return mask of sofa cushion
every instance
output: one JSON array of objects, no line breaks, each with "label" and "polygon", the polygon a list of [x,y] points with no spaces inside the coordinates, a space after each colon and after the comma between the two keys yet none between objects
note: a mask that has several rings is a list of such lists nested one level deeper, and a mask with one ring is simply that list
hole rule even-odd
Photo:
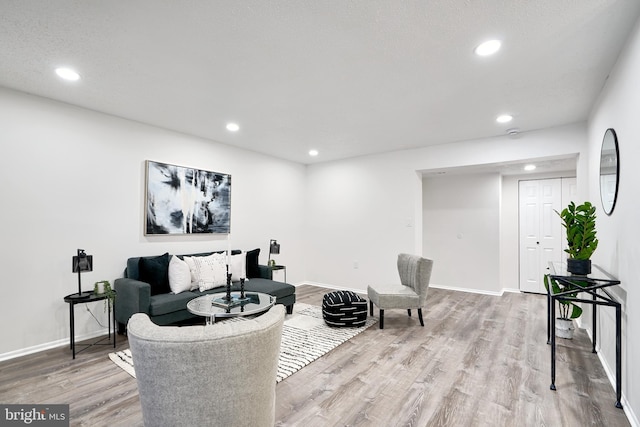
[{"label": "sofa cushion", "polygon": [[[252,278],[245,282],[245,289],[248,291],[266,293],[274,296],[277,298],[281,298],[295,293],[295,286],[285,283],[262,278]],[[238,284],[234,283],[234,290],[236,290]]]},{"label": "sofa cushion", "polygon": [[170,313],[186,310],[186,306],[187,302],[199,296],[189,291],[176,294],[168,293],[151,296],[150,303],[149,316],[155,316],[164,315]]},{"label": "sofa cushion", "polygon": [[[203,291],[199,291],[198,289],[190,291],[197,297],[202,296],[208,294],[218,293],[222,293],[226,292],[226,284],[225,286],[221,286],[210,288],[212,289],[207,289]],[[233,288],[231,289],[235,292]]]},{"label": "sofa cushion", "polygon": [[163,255],[153,258],[144,257],[139,259],[139,280],[148,283],[151,288],[151,296],[171,292],[169,284],[168,271],[170,256],[167,252]]},{"label": "sofa cushion", "polygon": [[252,250],[247,252],[246,259],[246,272],[248,278],[260,277],[260,270],[258,266],[258,261],[260,250],[259,248]]}]

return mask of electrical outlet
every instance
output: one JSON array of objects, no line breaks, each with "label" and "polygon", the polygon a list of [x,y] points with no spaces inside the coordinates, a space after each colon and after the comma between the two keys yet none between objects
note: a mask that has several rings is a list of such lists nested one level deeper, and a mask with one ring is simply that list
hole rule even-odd
[{"label": "electrical outlet", "polygon": [[353,267],[354,269],[358,269],[359,268],[359,264],[358,261],[354,261],[353,263]]}]

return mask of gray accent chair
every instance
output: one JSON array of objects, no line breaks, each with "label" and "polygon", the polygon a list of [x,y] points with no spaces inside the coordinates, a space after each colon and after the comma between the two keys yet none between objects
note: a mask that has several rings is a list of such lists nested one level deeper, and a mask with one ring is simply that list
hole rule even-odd
[{"label": "gray accent chair", "polygon": [[422,313],[422,309],[426,304],[426,298],[432,270],[433,261],[416,255],[404,254],[398,254],[397,266],[400,277],[401,284],[380,285],[368,286],[367,290],[369,301],[370,315],[373,316],[373,308],[374,304],[379,308],[380,316],[380,329],[384,328],[384,311],[388,309],[404,309],[408,310],[408,315],[411,316],[411,309],[417,309],[421,326],[424,326]]},{"label": "gray accent chair", "polygon": [[146,313],[133,314],[128,324],[128,338],[135,369],[143,418],[144,426],[273,426],[275,421],[275,391],[278,362],[285,310],[283,305],[276,305],[264,314],[244,321],[234,321],[202,326],[158,326],[151,321]]}]

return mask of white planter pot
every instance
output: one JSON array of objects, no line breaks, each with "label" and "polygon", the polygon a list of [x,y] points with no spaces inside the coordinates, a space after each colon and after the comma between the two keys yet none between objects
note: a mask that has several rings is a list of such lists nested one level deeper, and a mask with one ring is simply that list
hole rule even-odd
[{"label": "white planter pot", "polygon": [[103,294],[105,291],[104,287],[104,283],[98,283],[97,286],[97,294]]},{"label": "white planter pot", "polygon": [[567,339],[572,339],[574,327],[573,326],[573,319],[566,319],[556,318],[555,325],[555,332],[557,337]]}]

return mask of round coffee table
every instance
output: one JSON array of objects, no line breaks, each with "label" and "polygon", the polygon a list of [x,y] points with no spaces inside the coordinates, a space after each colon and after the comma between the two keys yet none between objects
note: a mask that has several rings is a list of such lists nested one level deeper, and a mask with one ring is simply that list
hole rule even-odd
[{"label": "round coffee table", "polygon": [[275,304],[276,298],[267,294],[255,292],[245,292],[245,298],[240,298],[240,293],[234,291],[231,295],[234,302],[228,306],[224,300],[226,293],[220,293],[208,294],[201,296],[189,301],[187,304],[188,311],[196,315],[207,317],[207,324],[211,324],[215,323],[216,319],[255,315],[264,313]]}]

